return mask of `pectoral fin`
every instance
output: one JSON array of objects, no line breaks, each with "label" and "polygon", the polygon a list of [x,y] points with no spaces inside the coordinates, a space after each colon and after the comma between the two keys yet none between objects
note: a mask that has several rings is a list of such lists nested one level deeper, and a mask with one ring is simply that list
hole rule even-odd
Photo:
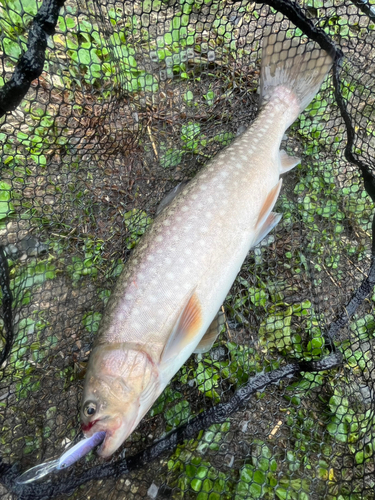
[{"label": "pectoral fin", "polygon": [[195,354],[205,353],[209,351],[216,340],[216,339],[220,333],[222,328],[225,323],[225,316],[222,310],[220,309],[209,327],[207,331],[194,351]]},{"label": "pectoral fin", "polygon": [[282,174],[287,172],[293,168],[300,163],[301,163],[301,159],[297,157],[293,157],[288,155],[285,151],[286,150],[280,150],[281,168],[280,173]]},{"label": "pectoral fin", "polygon": [[202,313],[201,306],[195,292],[194,292],[183,309],[175,325],[163,350],[160,361],[162,364],[175,357],[188,345],[193,342],[200,329],[202,322]]},{"label": "pectoral fin", "polygon": [[283,215],[272,212],[271,212],[258,233],[255,241],[253,245],[254,246],[258,245],[266,236],[278,223]]},{"label": "pectoral fin", "polygon": [[272,188],[267,197],[261,209],[255,228],[258,233],[264,225],[274,206],[276,202],[279,195],[282,183],[282,179],[280,179],[278,183]]}]

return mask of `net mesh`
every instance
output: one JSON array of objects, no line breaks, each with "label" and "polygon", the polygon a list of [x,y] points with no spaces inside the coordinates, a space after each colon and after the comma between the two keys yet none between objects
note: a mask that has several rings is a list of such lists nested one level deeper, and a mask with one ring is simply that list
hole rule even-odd
[{"label": "net mesh", "polygon": [[[5,90],[21,82],[14,99],[3,93],[1,105],[5,113],[1,123],[0,240],[4,254],[1,266],[9,268],[14,335],[12,343],[6,315],[8,299],[3,285],[0,348],[9,350],[0,370],[0,498],[71,498],[83,499],[196,498],[200,500],[275,498],[280,499],[373,499],[374,482],[374,410],[373,367],[375,325],[371,270],[373,201],[372,160],[375,154],[374,57],[375,8],[372,2],[337,2],[310,0],[294,4],[283,1],[266,4],[207,0],[121,2],[70,0],[48,4],[35,0],[8,0],[0,2],[1,84]],[[224,304],[225,322],[211,351],[190,357],[121,449],[106,463],[93,452],[72,468],[32,485],[16,486],[15,477],[26,469],[60,454],[80,434],[79,410],[86,365],[106,302],[127,258],[155,217],[157,205],[174,186],[191,178],[215,155],[251,125],[257,113],[262,38],[270,31],[308,42],[313,33],[324,43],[334,42],[345,56],[324,82],[316,97],[285,134],[281,148],[302,159],[302,163],[286,175],[275,210],[284,216],[276,228],[248,256]],[[221,408],[221,418],[200,420],[193,432],[184,434],[153,454],[144,453],[169,432],[214,408]],[[240,392],[262,376],[280,372],[292,363],[301,364],[254,391],[250,398]],[[336,352],[343,360],[335,369],[310,363],[327,357]],[[37,57],[40,69],[37,74],[17,63]],[[11,79],[17,71],[31,78]]]}]

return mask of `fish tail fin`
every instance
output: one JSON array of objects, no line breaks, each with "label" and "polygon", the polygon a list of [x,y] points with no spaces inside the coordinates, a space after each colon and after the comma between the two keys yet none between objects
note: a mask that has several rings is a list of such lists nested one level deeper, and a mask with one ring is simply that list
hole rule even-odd
[{"label": "fish tail fin", "polygon": [[260,85],[261,105],[277,97],[291,104],[293,109],[293,122],[301,111],[302,112],[315,96],[333,63],[333,59],[329,54],[314,43],[301,43],[301,39],[297,37],[290,39],[286,38],[285,31],[268,35],[263,40],[262,61]]}]

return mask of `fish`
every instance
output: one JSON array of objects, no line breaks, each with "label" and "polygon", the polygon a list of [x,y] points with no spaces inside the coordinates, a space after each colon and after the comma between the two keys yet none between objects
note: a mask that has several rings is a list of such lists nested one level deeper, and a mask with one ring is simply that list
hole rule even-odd
[{"label": "fish", "polygon": [[282,175],[301,162],[280,149],[283,134],[316,95],[333,62],[332,57],[317,45],[286,38],[284,32],[269,34],[263,41],[260,81],[260,111],[251,126],[211,160],[186,184],[178,188],[162,207],[154,221],[139,241],[122,272],[106,306],[89,360],[85,379],[80,413],[81,427],[85,435],[90,436],[94,432],[105,431],[105,439],[97,451],[101,457],[110,457],[130,435],[179,369],[194,352],[205,352],[212,346],[216,335],[212,325],[250,249],[258,244],[279,222],[281,215],[272,211],[281,190]]},{"label": "fish", "polygon": [[105,432],[101,431],[81,440],[72,447],[67,450],[60,458],[48,461],[31,468],[19,476],[16,480],[16,484],[27,484],[38,480],[54,471],[66,469],[86,455],[103,441],[105,437]]}]

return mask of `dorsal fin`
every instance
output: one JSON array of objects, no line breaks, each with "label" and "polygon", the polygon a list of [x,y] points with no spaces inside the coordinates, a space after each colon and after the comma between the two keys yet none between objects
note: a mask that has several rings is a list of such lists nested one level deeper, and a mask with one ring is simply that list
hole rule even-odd
[{"label": "dorsal fin", "polygon": [[198,298],[195,291],[191,296],[181,312],[175,325],[163,350],[160,360],[161,363],[164,363],[177,355],[188,345],[193,342],[201,327],[202,323],[202,309]]},{"label": "dorsal fin", "polygon": [[160,214],[174,199],[186,186],[189,182],[190,181],[182,181],[177,185],[170,191],[167,194],[162,200],[159,204],[156,210],[156,216]]}]

